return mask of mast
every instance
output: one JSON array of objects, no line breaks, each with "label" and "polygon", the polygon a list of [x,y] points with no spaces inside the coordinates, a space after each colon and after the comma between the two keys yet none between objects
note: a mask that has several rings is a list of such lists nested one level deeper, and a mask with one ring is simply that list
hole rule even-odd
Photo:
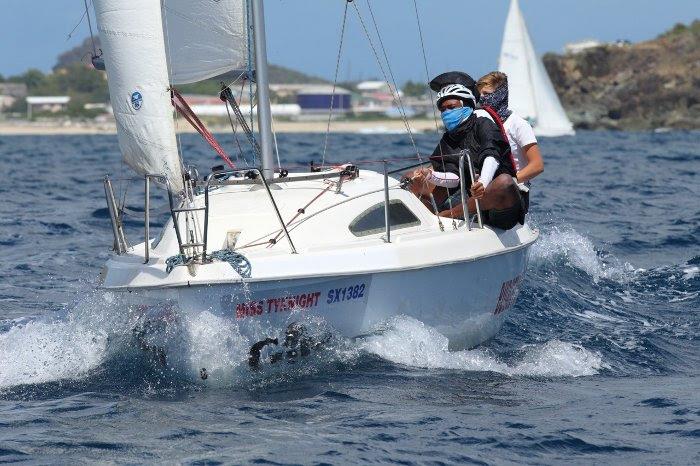
[{"label": "mast", "polygon": [[257,92],[258,98],[257,106],[259,110],[257,114],[261,152],[261,162],[264,179],[272,179],[274,175],[273,142],[271,124],[271,112],[269,94],[268,67],[266,48],[265,25],[264,19],[263,0],[251,0],[251,5],[253,26]]}]

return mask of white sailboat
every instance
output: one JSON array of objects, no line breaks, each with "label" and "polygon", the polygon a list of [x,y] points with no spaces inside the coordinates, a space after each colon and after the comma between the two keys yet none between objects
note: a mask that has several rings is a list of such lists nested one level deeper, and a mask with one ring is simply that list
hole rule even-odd
[{"label": "white sailboat", "polygon": [[[190,0],[94,0],[123,158],[145,179],[144,242],[131,246],[127,241],[109,178],[104,182],[114,235],[114,253],[101,271],[101,286],[128,301],[138,319],[173,325],[207,312],[235,327],[254,352],[296,323],[319,318],[344,337],[354,337],[370,331],[392,316],[407,314],[447,335],[452,349],[471,347],[495,336],[513,304],[526,269],[529,248],[539,233],[525,224],[508,231],[472,226],[472,221],[443,222],[384,169],[384,174],[347,165],[310,173],[289,173],[274,166],[268,89],[263,0],[194,1]],[[245,17],[250,17],[253,32],[261,167],[218,172],[201,179],[183,171],[175,138],[170,92],[171,84],[202,79],[243,65],[248,52]],[[149,227],[149,189],[153,180],[166,183],[171,201],[171,217],[156,239],[151,238]]]},{"label": "white sailboat", "polygon": [[527,120],[532,124],[536,134],[542,136],[558,136],[571,135],[575,133],[573,127],[564,110],[543,64],[536,54],[517,0],[511,0],[510,8],[506,22],[499,61],[499,70],[508,75],[509,93],[509,106],[514,112]]}]

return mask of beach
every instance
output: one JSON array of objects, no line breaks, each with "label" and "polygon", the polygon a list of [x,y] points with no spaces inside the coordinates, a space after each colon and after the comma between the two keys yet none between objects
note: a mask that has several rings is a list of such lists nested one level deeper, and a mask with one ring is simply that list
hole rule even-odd
[{"label": "beach", "polygon": [[[93,134],[116,134],[116,125],[112,122],[81,122],[68,120],[64,121],[40,121],[34,122],[23,120],[16,121],[0,121],[0,135],[70,135]],[[399,119],[385,119],[381,120],[347,121],[332,121],[329,128],[335,133],[394,134],[406,133],[406,127],[404,121]],[[315,120],[311,121],[279,121],[274,123],[274,131],[278,133],[326,133],[328,126],[327,120]],[[434,131],[436,127],[435,121],[431,119],[411,119],[409,124],[413,132],[423,132]],[[183,120],[177,120],[176,125],[177,133],[192,133],[196,130],[190,126]],[[230,126],[218,123],[207,127],[214,133],[231,132]]]}]

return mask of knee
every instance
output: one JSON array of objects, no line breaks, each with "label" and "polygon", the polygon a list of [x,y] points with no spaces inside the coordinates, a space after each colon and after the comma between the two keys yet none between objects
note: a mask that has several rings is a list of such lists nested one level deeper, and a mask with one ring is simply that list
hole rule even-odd
[{"label": "knee", "polygon": [[501,174],[493,179],[489,184],[486,191],[489,191],[496,195],[502,195],[512,190],[513,182],[512,178],[506,174]]},{"label": "knee", "polygon": [[486,192],[496,203],[511,203],[515,196],[513,178],[506,174],[501,174],[492,180],[492,182],[487,186]]},{"label": "knee", "polygon": [[510,188],[513,184],[513,178],[507,174],[504,173],[494,178],[493,183],[495,183],[497,187],[506,188]]}]

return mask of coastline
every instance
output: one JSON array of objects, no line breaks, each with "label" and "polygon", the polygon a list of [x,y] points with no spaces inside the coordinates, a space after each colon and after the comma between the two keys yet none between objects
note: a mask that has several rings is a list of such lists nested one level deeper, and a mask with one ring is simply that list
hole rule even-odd
[{"label": "coastline", "polygon": [[[0,136],[23,135],[75,135],[116,134],[116,126],[113,122],[96,123],[74,122],[40,122],[18,121],[0,121]],[[403,120],[389,119],[361,121],[331,121],[331,131],[335,133],[395,134],[402,134],[407,131]],[[317,121],[280,121],[275,123],[274,130],[278,133],[326,133],[328,121],[319,120]],[[411,119],[409,123],[412,131],[417,133],[435,131],[435,121],[430,119]],[[195,133],[194,129],[181,120],[176,126],[177,133]],[[225,133],[231,131],[230,126],[217,124],[208,127],[214,133]]]}]

